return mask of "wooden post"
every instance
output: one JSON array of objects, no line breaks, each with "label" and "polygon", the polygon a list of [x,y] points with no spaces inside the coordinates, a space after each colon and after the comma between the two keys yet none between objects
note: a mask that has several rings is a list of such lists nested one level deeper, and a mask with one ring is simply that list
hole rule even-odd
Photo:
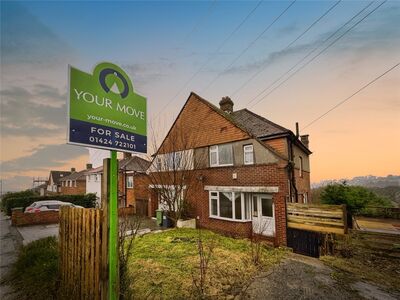
[{"label": "wooden post", "polygon": [[103,300],[107,300],[109,292],[108,290],[109,284],[108,278],[109,278],[108,255],[109,223],[109,187],[110,179],[109,175],[110,165],[110,158],[103,159],[102,193],[102,211],[101,220],[102,224],[101,243],[101,299]]},{"label": "wooden post", "polygon": [[345,204],[342,204],[343,214],[343,219],[344,229],[344,233],[347,234],[348,232],[347,216],[347,209]]}]

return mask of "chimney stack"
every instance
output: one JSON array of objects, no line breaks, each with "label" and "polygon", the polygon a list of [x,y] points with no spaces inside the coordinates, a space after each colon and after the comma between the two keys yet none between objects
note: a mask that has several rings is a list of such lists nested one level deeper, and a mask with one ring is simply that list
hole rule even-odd
[{"label": "chimney stack", "polygon": [[88,170],[94,168],[91,166],[93,165],[89,163],[87,164],[86,165],[86,169]]},{"label": "chimney stack", "polygon": [[301,135],[300,138],[302,143],[308,148],[309,148],[309,135]]},{"label": "chimney stack", "polygon": [[123,155],[123,157],[124,159],[132,157],[132,154],[128,152],[124,152]]},{"label": "chimney stack", "polygon": [[71,170],[72,174],[74,172],[76,172],[76,168],[73,168],[72,166]]},{"label": "chimney stack", "polygon": [[219,103],[220,107],[220,109],[229,114],[233,112],[233,108],[234,104],[230,97],[226,96],[224,97],[223,97]]}]

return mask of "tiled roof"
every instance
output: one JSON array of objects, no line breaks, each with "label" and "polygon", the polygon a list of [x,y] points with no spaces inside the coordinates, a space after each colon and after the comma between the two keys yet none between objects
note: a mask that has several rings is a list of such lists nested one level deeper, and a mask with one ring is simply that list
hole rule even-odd
[{"label": "tiled roof", "polygon": [[86,180],[85,178],[86,172],[89,170],[81,170],[83,171],[75,172],[74,172],[67,176],[66,176],[59,180],[61,181],[74,180]]},{"label": "tiled roof", "polygon": [[139,157],[137,156],[133,156],[131,157],[125,158],[119,161],[119,169],[124,169],[122,170],[128,171],[145,172],[149,167],[151,163],[147,160]]},{"label": "tiled roof", "polygon": [[50,170],[50,176],[52,177],[54,184],[58,184],[60,180],[61,179],[71,174],[71,172],[69,171],[56,171],[52,170],[51,172]]},{"label": "tiled roof", "polygon": [[250,111],[246,109],[241,109],[243,110],[234,111],[231,115],[235,122],[239,124],[243,127],[253,136],[258,138],[271,135],[290,133],[290,130],[270,121],[269,120]]}]

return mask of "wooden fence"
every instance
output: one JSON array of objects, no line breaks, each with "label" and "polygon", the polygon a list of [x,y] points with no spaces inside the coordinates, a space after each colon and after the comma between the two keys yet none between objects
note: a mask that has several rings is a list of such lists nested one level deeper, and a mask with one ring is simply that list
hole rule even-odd
[{"label": "wooden fence", "polygon": [[87,209],[62,206],[60,212],[60,232],[59,245],[60,249],[61,298],[66,299],[106,299],[107,297],[107,240],[107,231],[103,229],[102,211],[99,209]]},{"label": "wooden fence", "polygon": [[334,233],[343,234],[347,233],[347,214],[345,205],[323,205],[309,204],[291,203],[287,203],[287,222],[289,228],[312,231],[327,233]]}]

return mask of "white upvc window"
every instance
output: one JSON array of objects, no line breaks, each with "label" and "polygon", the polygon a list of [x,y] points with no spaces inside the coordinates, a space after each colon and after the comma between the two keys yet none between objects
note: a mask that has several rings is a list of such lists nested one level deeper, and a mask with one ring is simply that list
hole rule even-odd
[{"label": "white upvc window", "polygon": [[133,188],[134,186],[133,176],[127,176],[127,188]]},{"label": "white upvc window", "polygon": [[74,183],[74,187],[77,187],[77,181],[75,179]]},{"label": "white upvc window", "polygon": [[245,165],[249,165],[254,164],[254,152],[253,145],[245,145],[243,146],[244,152],[244,163]]},{"label": "white upvc window", "polygon": [[209,152],[210,154],[210,165],[211,167],[222,166],[229,166],[233,165],[233,153],[232,144],[225,144],[221,145],[218,145],[210,146]]},{"label": "white upvc window", "polygon": [[209,199],[210,217],[213,218],[229,220],[234,221],[250,221],[250,202],[251,198],[247,197],[247,193],[237,192],[227,192],[209,191]]}]

